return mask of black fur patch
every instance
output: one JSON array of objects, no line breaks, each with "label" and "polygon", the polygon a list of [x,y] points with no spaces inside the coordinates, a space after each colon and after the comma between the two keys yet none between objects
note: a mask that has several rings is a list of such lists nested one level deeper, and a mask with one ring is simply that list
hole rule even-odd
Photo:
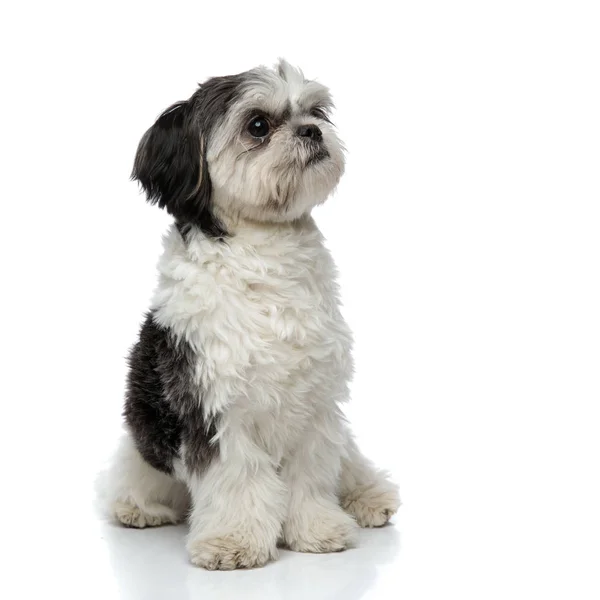
[{"label": "black fur patch", "polygon": [[211,209],[212,187],[206,155],[208,143],[216,125],[224,115],[239,92],[245,76],[241,75],[213,78],[203,83],[189,100],[176,103],[162,113],[155,123],[145,134],[140,142],[135,159],[132,178],[139,181],[146,193],[149,202],[156,203],[173,215],[179,224],[194,224],[211,237],[222,238],[227,234],[222,225],[214,216]]},{"label": "black fur patch", "polygon": [[[186,343],[177,341],[171,333],[154,322],[152,313],[148,313],[139,335],[139,339],[132,349],[129,358],[129,370],[124,415],[136,445],[142,456],[152,467],[169,474],[173,474],[173,463],[176,458],[183,458],[187,467],[193,470],[203,470],[218,453],[218,446],[210,442],[216,433],[215,423],[205,424],[201,408],[201,392],[193,381],[193,372],[197,356]],[[181,444],[185,445],[185,457],[180,456]]]}]

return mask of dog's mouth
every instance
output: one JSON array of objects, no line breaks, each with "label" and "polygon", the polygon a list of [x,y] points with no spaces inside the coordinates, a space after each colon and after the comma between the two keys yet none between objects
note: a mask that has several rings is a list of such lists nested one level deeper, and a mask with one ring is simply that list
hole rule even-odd
[{"label": "dog's mouth", "polygon": [[306,162],[304,167],[307,168],[324,160],[330,157],[330,155],[327,149],[323,147],[318,148]]}]

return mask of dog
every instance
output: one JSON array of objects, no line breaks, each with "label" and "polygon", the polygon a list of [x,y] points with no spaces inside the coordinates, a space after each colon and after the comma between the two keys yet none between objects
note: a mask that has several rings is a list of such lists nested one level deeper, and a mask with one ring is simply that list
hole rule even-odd
[{"label": "dog", "polygon": [[356,528],[385,525],[400,505],[397,487],[359,451],[340,408],[350,395],[352,333],[341,315],[335,265],[310,212],[333,192],[344,171],[344,148],[331,121],[332,100],[328,89],[282,60],[273,68],[259,67],[237,75],[207,79],[190,98],[166,109],[140,140],[131,177],[140,183],[149,202],[167,210],[175,219],[164,239],[157,290],[130,355],[124,414],[126,431],[109,471],[107,483],[111,514],[125,526],[142,528],[189,520],[187,548],[192,564],[211,570],[259,567],[276,558],[278,545],[298,552],[338,552],[353,545]]}]

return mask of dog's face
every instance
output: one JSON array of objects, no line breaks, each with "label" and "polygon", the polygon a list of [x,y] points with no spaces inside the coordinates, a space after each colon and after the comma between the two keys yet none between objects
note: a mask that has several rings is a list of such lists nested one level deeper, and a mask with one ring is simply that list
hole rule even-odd
[{"label": "dog's face", "polygon": [[343,147],[329,119],[332,102],[327,88],[317,82],[305,80],[301,72],[282,60],[274,71],[261,67],[238,75],[211,79],[204,83],[188,101],[178,103],[165,111],[143,137],[137,152],[133,174],[146,190],[149,200],[168,210],[182,224],[197,224],[208,234],[218,236],[225,234],[218,215],[261,221],[281,222],[297,219],[325,200],[338,183],[344,168]]}]

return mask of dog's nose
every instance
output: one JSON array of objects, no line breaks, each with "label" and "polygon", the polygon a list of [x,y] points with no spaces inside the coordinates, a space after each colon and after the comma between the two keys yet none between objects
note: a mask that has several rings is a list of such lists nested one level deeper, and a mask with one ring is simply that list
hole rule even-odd
[{"label": "dog's nose", "polygon": [[313,124],[299,126],[297,130],[297,135],[301,137],[305,137],[314,141],[318,142],[322,140],[322,133],[319,127]]}]

